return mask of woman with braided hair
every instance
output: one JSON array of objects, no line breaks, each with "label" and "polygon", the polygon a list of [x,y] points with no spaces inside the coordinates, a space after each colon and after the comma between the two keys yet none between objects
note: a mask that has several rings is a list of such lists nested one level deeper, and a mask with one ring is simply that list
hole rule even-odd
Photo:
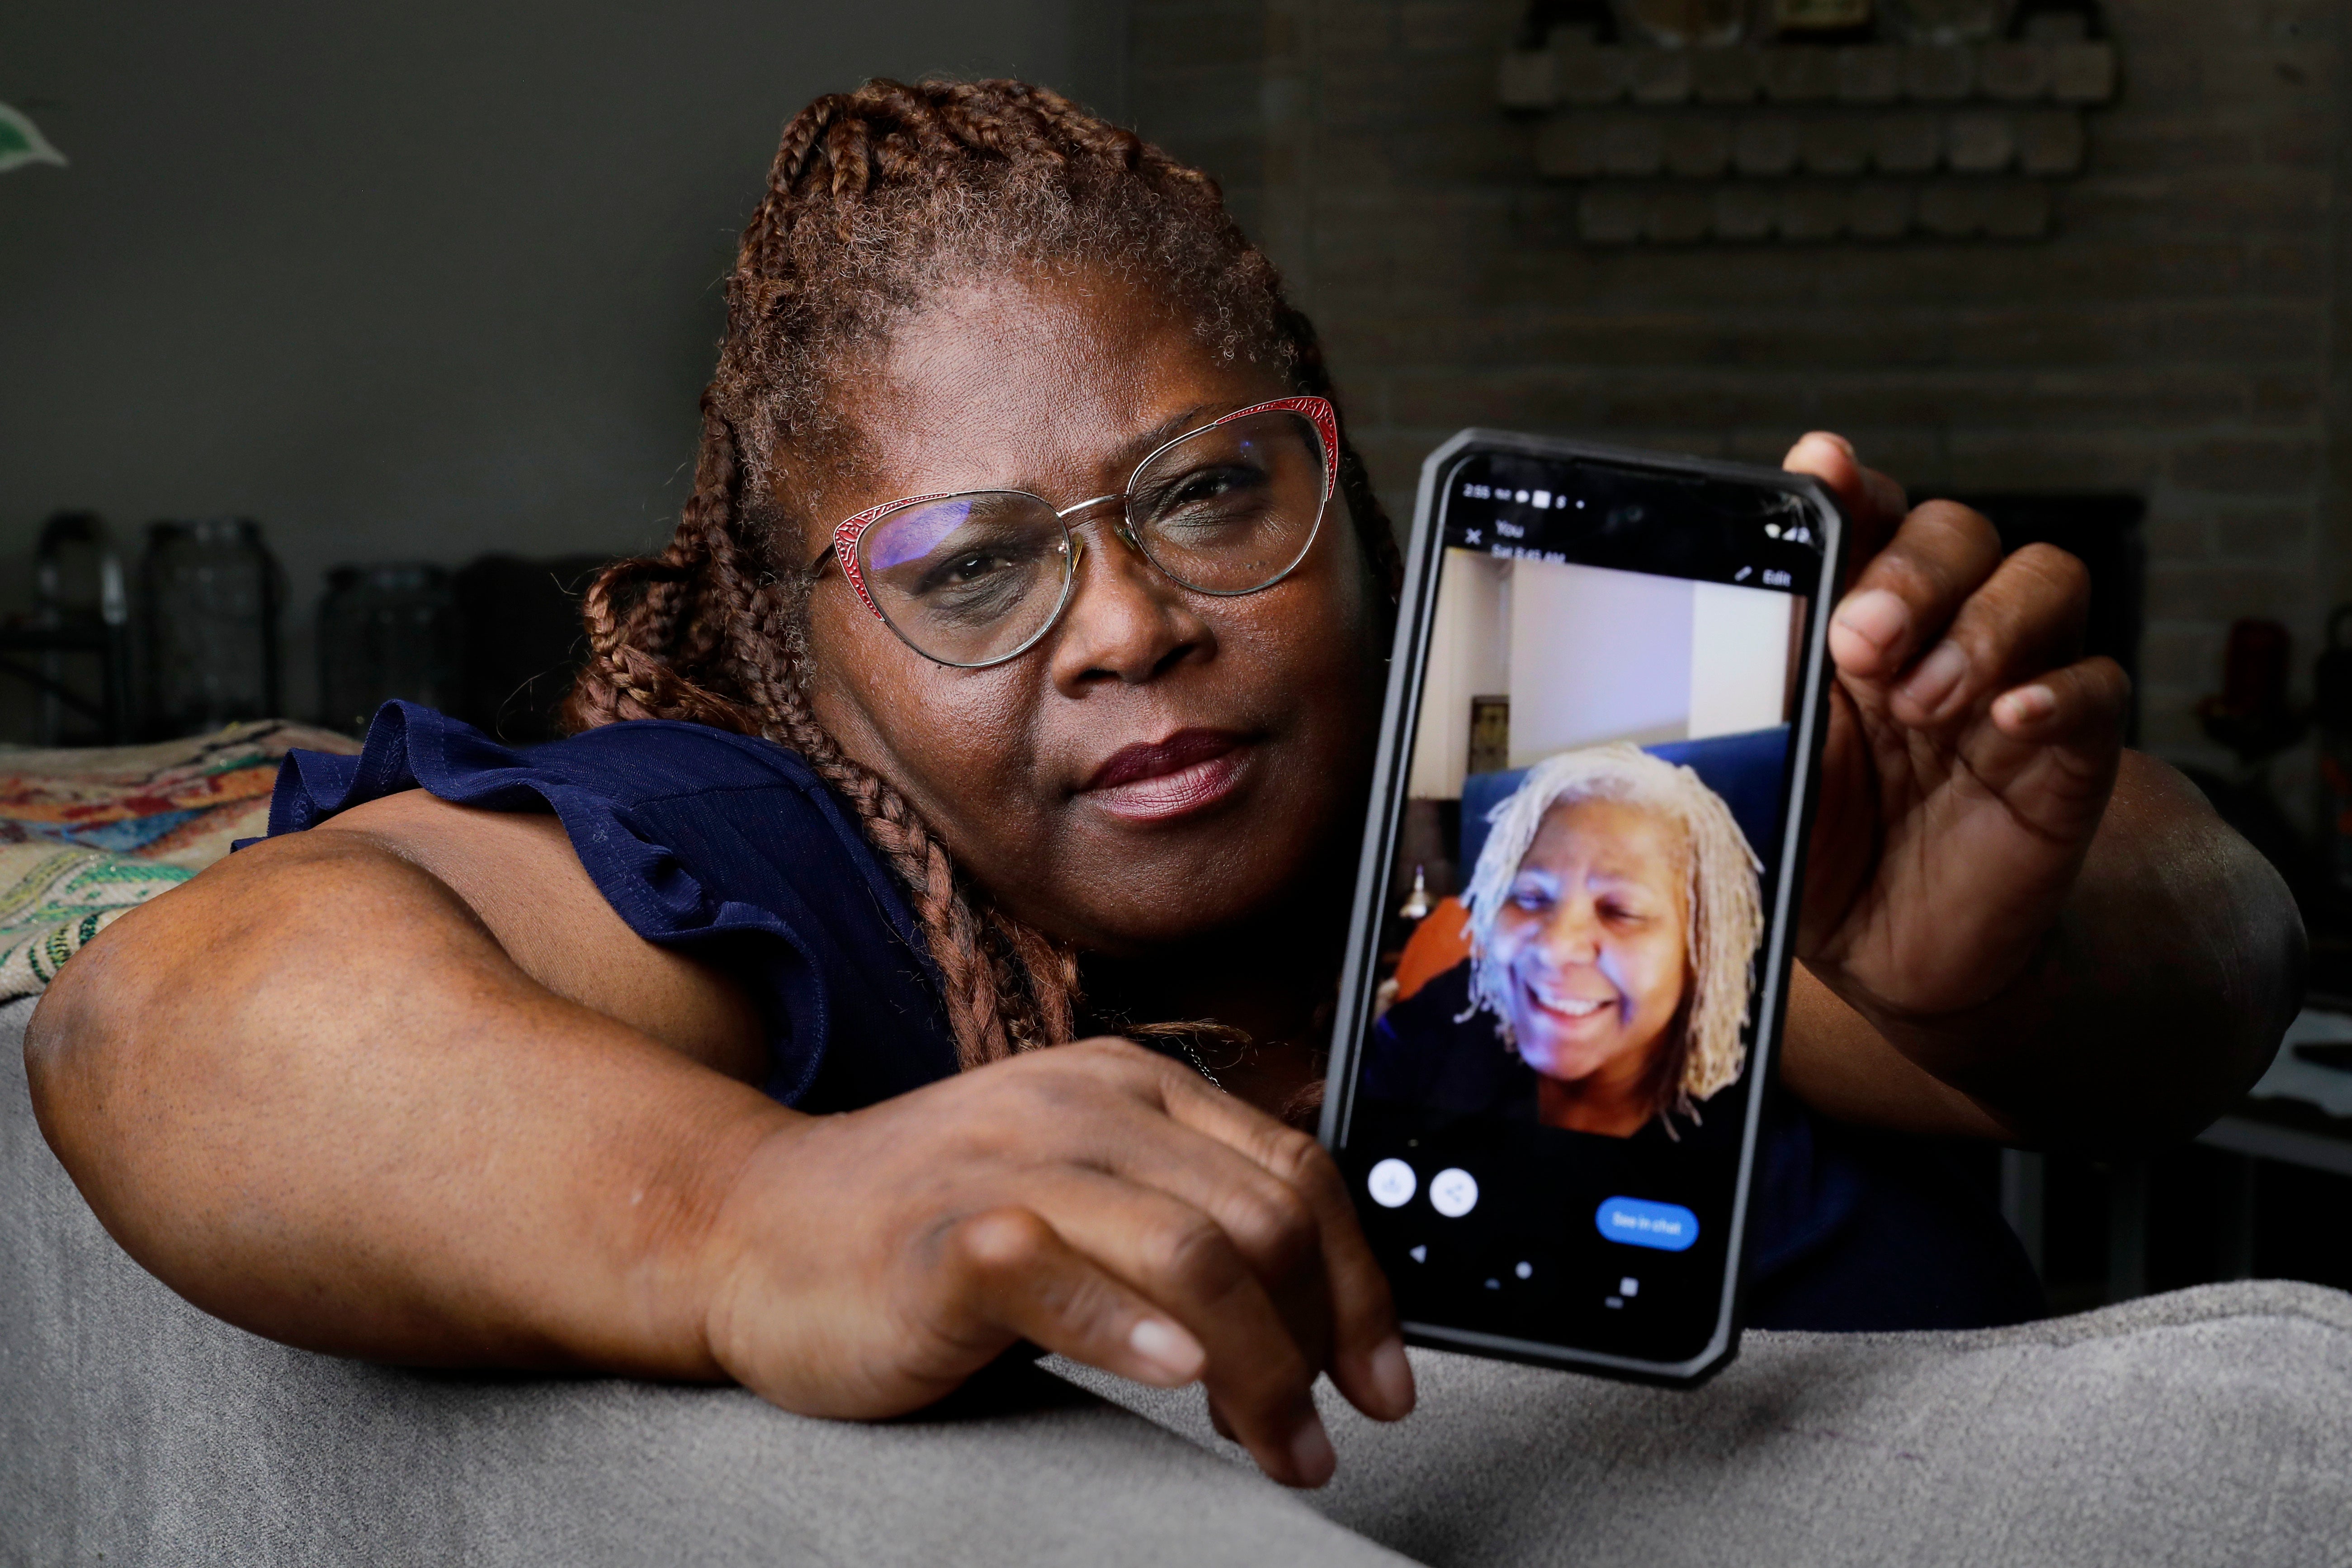
[{"label": "woman with braided hair", "polygon": [[[854,580],[861,570],[851,554],[837,567],[824,537],[799,547],[823,480],[853,458],[859,434],[846,414],[862,392],[836,368],[945,282],[997,276],[1048,257],[1051,273],[1104,289],[1162,286],[1190,310],[1186,331],[1216,363],[1255,369],[1267,390],[1330,396],[1313,328],[1285,303],[1270,263],[1234,229],[1208,178],[1045,91],[1014,82],[910,88],[877,81],[854,96],[819,100],[788,129],[763,202],[747,229],[729,299],[729,330],[709,392],[694,494],[672,547],[658,560],[622,563],[587,595],[592,660],[570,703],[580,728],[627,719],[685,718],[789,744],[852,805],[871,839],[908,889],[942,987],[960,1063],[968,1068],[1071,1037],[1078,980],[1068,937],[1049,935],[974,886],[1003,886],[993,854],[965,844],[961,875],[933,826],[955,815],[933,780],[893,777],[852,757],[824,714],[832,683],[810,679],[808,623],[815,582]],[[1334,441],[1339,527],[1349,528],[1366,602],[1380,602],[1399,567],[1390,526],[1353,452]],[[1386,624],[1375,614],[1349,628],[1363,647],[1384,646]],[[1370,694],[1377,662],[1355,658],[1358,685]],[[949,786],[969,798],[975,776],[961,769]],[[841,672],[874,689],[882,668]],[[1276,417],[1310,437],[1311,426],[1296,414]],[[920,519],[881,521],[902,534]]]},{"label": "woman with braided hair", "polygon": [[[741,1383],[795,1411],[870,1418],[924,1406],[1024,1340],[1134,1379],[1204,1385],[1217,1416],[1279,1480],[1318,1484],[1336,1462],[1309,1393],[1319,1375],[1375,1417],[1407,1414],[1413,1375],[1335,1165],[1285,1114],[1313,1099],[1375,741],[1397,560],[1308,327],[1202,174],[1046,91],[1017,83],[876,83],[815,102],[792,121],[738,255],[690,500],[666,552],[614,567],[591,594],[572,739],[519,753],[423,709],[388,707],[357,760],[299,756],[281,775],[271,837],[125,917],[73,960],[32,1021],[26,1059],[47,1135],[114,1236],[185,1298],[256,1331],[322,1351],[438,1366],[571,1367]],[[1759,1198],[1761,1233],[1806,1238],[1753,1288],[1760,1321],[1897,1327],[1997,1310],[1932,1293],[1998,1250],[1901,1150],[1921,1132],[2118,1151],[2194,1127],[2261,1071],[2291,1010],[2302,933],[2276,880],[2168,770],[2121,751],[2122,674],[2078,653],[2086,591],[2079,566],[2047,549],[2003,557],[1985,520],[1948,503],[1916,510],[1834,437],[1807,437],[1790,458],[1841,492],[1864,544],[1830,635],[1838,675],[1785,1052],[1781,1199]],[[1890,1269],[1881,1191],[1900,1196],[1910,1250]],[[1884,1155],[1840,1152],[1845,1127],[1877,1129]]]}]

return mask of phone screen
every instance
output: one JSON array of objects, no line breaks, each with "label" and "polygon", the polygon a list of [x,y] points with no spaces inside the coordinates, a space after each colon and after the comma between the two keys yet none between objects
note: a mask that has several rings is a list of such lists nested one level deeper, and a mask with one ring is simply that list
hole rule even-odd
[{"label": "phone screen", "polygon": [[1780,1019],[1822,674],[1821,608],[1832,586],[1842,521],[1825,490],[1795,475],[1468,431],[1433,455],[1424,471],[1325,1110],[1324,1137],[1338,1155],[1412,1338],[1455,1348],[1679,1382],[1707,1375],[1736,1349],[1738,1271],[1762,1080]]}]

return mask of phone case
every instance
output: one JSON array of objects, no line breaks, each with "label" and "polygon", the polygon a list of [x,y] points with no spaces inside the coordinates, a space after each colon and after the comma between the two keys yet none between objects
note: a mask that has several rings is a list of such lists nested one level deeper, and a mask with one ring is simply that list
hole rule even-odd
[{"label": "phone case", "polygon": [[[1784,1016],[1797,900],[1815,805],[1830,667],[1824,646],[1828,612],[1841,581],[1846,521],[1832,494],[1814,478],[1777,469],[1473,427],[1460,432],[1432,452],[1423,468],[1406,563],[1368,825],[1351,912],[1350,942],[1335,1024],[1321,1126],[1322,1142],[1337,1153],[1345,1147],[1352,1116],[1358,1059],[1371,1014],[1377,942],[1417,726],[1442,550],[1442,525],[1452,477],[1474,456],[1486,452],[1573,459],[1777,490],[1808,500],[1825,530],[1820,578],[1811,590],[1819,607],[1805,636],[1790,752],[1796,763],[1779,864],[1797,872],[1776,879],[1758,972],[1757,1026],[1746,1071],[1750,1085],[1762,1085],[1771,1069]],[[1738,1346],[1750,1188],[1764,1094],[1748,1095],[1715,1334],[1699,1353],[1675,1362],[1651,1362],[1579,1346],[1519,1340],[1443,1324],[1406,1322],[1407,1341],[1439,1348],[1673,1386],[1696,1386],[1730,1363]]]}]

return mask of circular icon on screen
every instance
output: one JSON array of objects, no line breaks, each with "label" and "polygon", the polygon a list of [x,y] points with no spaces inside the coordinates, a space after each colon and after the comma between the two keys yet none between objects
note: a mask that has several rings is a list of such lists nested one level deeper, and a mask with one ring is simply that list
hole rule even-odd
[{"label": "circular icon on screen", "polygon": [[1469,1213],[1476,1205],[1479,1194],[1476,1181],[1469,1173],[1459,1168],[1448,1168],[1437,1173],[1430,1182],[1429,1197],[1431,1205],[1444,1217],[1460,1217]]},{"label": "circular icon on screen", "polygon": [[1368,1186],[1370,1194],[1376,1203],[1386,1208],[1400,1207],[1411,1200],[1418,1187],[1418,1178],[1412,1166],[1400,1159],[1387,1158],[1377,1163],[1369,1173]]}]

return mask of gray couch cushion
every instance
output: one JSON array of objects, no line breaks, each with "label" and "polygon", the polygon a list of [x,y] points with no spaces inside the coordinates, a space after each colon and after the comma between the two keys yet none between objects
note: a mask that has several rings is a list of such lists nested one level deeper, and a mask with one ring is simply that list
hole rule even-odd
[{"label": "gray couch cushion", "polygon": [[600,1380],[470,1379],[400,1372],[294,1352],[232,1330],[178,1301],[107,1239],[40,1140],[24,1097],[20,1003],[0,1016],[0,1563],[1394,1563],[1391,1548],[1429,1564],[2352,1563],[2352,1298],[2278,1282],[2210,1288],[2021,1328],[1957,1335],[1750,1335],[1740,1361],[1704,1391],[1685,1395],[1417,1351],[1423,1407],[1410,1422],[1383,1428],[1326,1402],[1342,1459],[1338,1481],[1303,1501],[1264,1482],[1208,1430],[1197,1394],[1161,1394],[1060,1363],[1013,1373],[952,1409],[887,1426],[837,1425],[793,1418],[739,1392]]}]

